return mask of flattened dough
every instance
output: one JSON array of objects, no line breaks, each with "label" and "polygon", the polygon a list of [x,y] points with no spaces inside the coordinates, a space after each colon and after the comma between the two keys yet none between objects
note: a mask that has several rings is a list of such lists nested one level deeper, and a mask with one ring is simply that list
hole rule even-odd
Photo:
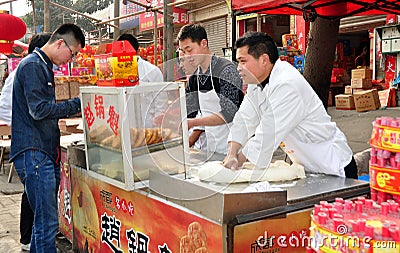
[{"label": "flattened dough", "polygon": [[272,182],[277,181],[285,181],[292,180],[300,178],[305,178],[305,172],[304,167],[298,164],[294,164],[290,165],[283,161],[278,161],[271,163],[268,169],[257,169],[250,163],[245,163],[242,169],[235,171],[229,169],[224,167],[220,161],[211,161],[199,166],[198,173],[199,179],[203,181],[222,183],[232,183],[251,182],[268,181]]}]

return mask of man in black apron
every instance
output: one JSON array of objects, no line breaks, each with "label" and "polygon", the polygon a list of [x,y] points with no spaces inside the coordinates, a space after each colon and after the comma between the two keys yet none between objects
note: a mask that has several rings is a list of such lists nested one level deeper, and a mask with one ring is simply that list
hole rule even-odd
[{"label": "man in black apron", "polygon": [[207,34],[204,27],[199,24],[189,24],[182,27],[178,35],[179,47],[181,51],[189,62],[196,70],[190,78],[186,89],[187,97],[188,125],[189,129],[194,128],[189,139],[189,145],[193,145],[197,140],[203,131],[205,131],[207,144],[207,152],[212,153],[216,152],[226,154],[227,150],[227,140],[229,132],[229,126],[243,99],[242,82],[235,65],[231,62],[223,58],[213,55],[208,46]]}]

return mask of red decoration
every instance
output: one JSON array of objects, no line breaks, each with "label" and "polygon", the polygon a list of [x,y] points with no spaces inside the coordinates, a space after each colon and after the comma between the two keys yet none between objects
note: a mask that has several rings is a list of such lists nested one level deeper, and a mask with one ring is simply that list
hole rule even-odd
[{"label": "red decoration", "polygon": [[14,40],[17,40],[24,36],[26,32],[26,26],[25,22],[21,19],[15,16],[11,15],[4,11],[0,11],[0,52],[3,53],[12,53],[12,49],[14,42]]}]

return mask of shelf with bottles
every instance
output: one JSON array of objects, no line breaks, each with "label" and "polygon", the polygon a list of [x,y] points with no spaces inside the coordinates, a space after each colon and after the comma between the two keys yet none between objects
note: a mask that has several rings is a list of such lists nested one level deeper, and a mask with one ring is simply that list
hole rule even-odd
[{"label": "shelf with bottles", "polygon": [[393,200],[389,200],[379,204],[371,199],[367,199],[363,196],[353,200],[344,200],[341,198],[336,198],[335,202],[329,203],[326,201],[322,201],[314,206],[311,217],[310,238],[313,239],[307,252],[347,252],[351,253],[360,252],[368,252],[370,253],[381,252],[382,248],[381,246],[385,245],[389,251],[384,252],[393,252],[389,249],[398,250],[400,247],[400,217],[399,204]]}]

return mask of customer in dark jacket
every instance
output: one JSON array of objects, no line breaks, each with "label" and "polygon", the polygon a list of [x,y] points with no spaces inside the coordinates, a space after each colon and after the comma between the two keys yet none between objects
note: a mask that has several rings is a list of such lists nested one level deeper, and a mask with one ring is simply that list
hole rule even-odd
[{"label": "customer in dark jacket", "polygon": [[10,155],[10,161],[14,162],[15,168],[21,180],[24,184],[28,199],[34,213],[34,220],[33,233],[31,241],[30,252],[45,253],[56,253],[55,239],[58,229],[57,194],[60,181],[60,131],[58,125],[58,119],[80,113],[81,104],[80,99],[76,98],[60,103],[56,103],[53,68],[53,64],[58,66],[70,62],[85,45],[85,40],[82,30],[74,24],[63,24],[52,35],[50,39],[41,49],[37,48],[20,63],[15,76],[12,103],[12,137]]}]

